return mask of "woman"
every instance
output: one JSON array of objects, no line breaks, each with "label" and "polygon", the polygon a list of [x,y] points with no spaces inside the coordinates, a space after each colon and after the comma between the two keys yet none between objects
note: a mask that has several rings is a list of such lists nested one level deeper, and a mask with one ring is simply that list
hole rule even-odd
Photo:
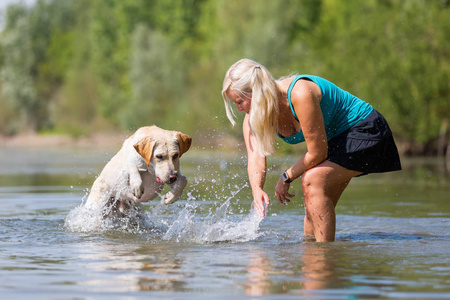
[{"label": "woman", "polygon": [[289,193],[290,183],[301,177],[305,206],[304,231],[305,238],[315,238],[317,242],[335,241],[335,207],[341,195],[353,177],[379,172],[400,170],[401,166],[397,149],[387,122],[372,106],[322,78],[310,75],[297,75],[274,80],[268,70],[263,66],[249,59],[242,59],[231,66],[225,76],[222,93],[228,118],[234,126],[232,104],[236,105],[238,110],[246,113],[243,124],[243,132],[248,155],[248,174],[254,200],[254,207],[260,216],[265,217],[265,206],[270,204],[269,196],[263,191],[266,173],[266,157],[273,152],[273,145],[276,134],[288,143],[295,144],[306,141],[307,153],[282,174],[275,188],[275,195],[282,204],[287,204],[294,195]]}]

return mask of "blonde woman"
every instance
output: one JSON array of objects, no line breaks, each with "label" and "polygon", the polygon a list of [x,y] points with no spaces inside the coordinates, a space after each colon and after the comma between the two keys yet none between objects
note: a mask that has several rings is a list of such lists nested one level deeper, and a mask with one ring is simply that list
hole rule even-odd
[{"label": "blonde woman", "polygon": [[294,195],[289,193],[290,183],[301,177],[305,208],[304,229],[305,238],[314,238],[319,242],[334,241],[336,224],[335,207],[341,195],[353,177],[374,173],[400,170],[401,166],[397,149],[387,122],[371,105],[343,90],[325,79],[310,75],[296,75],[275,80],[267,69],[260,64],[248,59],[242,59],[231,66],[225,74],[222,93],[227,115],[233,125],[235,124],[232,106],[236,104],[237,110],[245,112],[243,132],[248,155],[248,174],[254,200],[255,211],[261,216],[265,217],[265,206],[270,204],[269,196],[263,191],[266,174],[266,157],[272,153],[276,134],[287,143],[294,144],[306,141],[307,152],[293,165],[282,173],[275,189],[275,195],[282,204],[287,204]]}]

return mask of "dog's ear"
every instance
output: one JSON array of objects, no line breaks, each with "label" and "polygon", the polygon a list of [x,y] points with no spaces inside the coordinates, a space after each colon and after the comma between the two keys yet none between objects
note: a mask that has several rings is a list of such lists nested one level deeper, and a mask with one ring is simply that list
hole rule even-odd
[{"label": "dog's ear", "polygon": [[188,151],[191,146],[192,140],[192,138],[187,135],[180,132],[177,132],[177,139],[180,149],[180,157],[186,152]]},{"label": "dog's ear", "polygon": [[144,158],[147,165],[148,167],[149,165],[153,154],[153,150],[156,143],[157,142],[149,137],[139,140],[134,146],[135,150]]}]

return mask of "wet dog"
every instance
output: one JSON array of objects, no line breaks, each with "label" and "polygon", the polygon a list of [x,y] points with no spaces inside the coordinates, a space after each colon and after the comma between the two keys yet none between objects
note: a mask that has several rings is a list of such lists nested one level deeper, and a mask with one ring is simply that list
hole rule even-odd
[{"label": "wet dog", "polygon": [[165,130],[155,126],[147,126],[139,129],[125,141],[117,154],[109,161],[93,184],[89,195],[84,206],[91,209],[109,209],[104,215],[107,216],[114,212],[121,213],[132,207],[139,207],[141,202],[145,202],[155,199],[161,192],[165,184],[170,185],[170,189],[162,198],[162,203],[171,204],[179,199],[187,183],[186,177],[181,174],[179,168],[179,160],[184,153],[189,150],[192,140],[189,136],[180,132]]}]

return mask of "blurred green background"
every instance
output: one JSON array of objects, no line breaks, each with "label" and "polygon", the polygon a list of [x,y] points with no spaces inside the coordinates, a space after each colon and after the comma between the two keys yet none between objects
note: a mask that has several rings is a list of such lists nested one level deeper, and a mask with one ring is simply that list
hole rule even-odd
[{"label": "blurred green background", "polygon": [[[62,134],[78,137],[100,132],[130,132],[141,126],[155,124],[167,129],[181,130],[193,136],[199,144],[221,144],[240,137],[240,128],[232,128],[226,118],[220,93],[224,74],[231,64],[244,56],[264,64],[276,78],[294,73],[319,75],[369,102],[387,118],[393,130],[401,152],[406,155],[443,155],[449,152],[450,120],[450,1],[438,0],[281,0],[275,1],[203,0],[39,0],[30,5],[11,4],[2,11],[0,41],[0,134],[10,136],[28,132]],[[278,151],[293,151],[287,145]]]}]

